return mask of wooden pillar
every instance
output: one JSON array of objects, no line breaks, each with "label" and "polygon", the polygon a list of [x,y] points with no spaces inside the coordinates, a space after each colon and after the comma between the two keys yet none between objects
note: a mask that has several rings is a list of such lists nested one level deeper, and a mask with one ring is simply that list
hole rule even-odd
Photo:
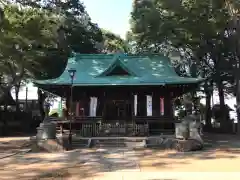
[{"label": "wooden pillar", "polygon": [[137,101],[138,101],[137,104],[138,104],[137,109],[137,116],[146,116],[147,114],[147,109],[146,104],[147,106],[146,98],[146,94],[144,93],[138,93],[137,96],[138,96]]},{"label": "wooden pillar", "polygon": [[104,108],[104,103],[103,98],[104,100],[103,95],[103,94],[99,96],[98,95],[97,109],[96,116],[102,116],[103,106]]},{"label": "wooden pillar", "polygon": [[77,102],[76,103],[75,113],[76,117],[79,117],[79,113],[80,105],[79,101]]},{"label": "wooden pillar", "polygon": [[82,105],[84,109],[84,116],[89,116],[89,109],[90,99],[88,95],[86,94],[85,93],[82,103]]},{"label": "wooden pillar", "polygon": [[173,100],[174,99],[170,98],[170,117],[173,121],[174,117],[173,104]]},{"label": "wooden pillar", "polygon": [[78,101],[78,106],[79,116],[85,116],[85,114],[84,111],[85,113],[84,108],[84,103],[83,99],[82,99]]},{"label": "wooden pillar", "polygon": [[132,93],[130,94],[131,108],[131,114],[132,118],[131,116],[132,120],[132,122],[133,124],[135,119],[134,108],[134,93]]},{"label": "wooden pillar", "polygon": [[164,115],[172,119],[173,117],[173,109],[172,105],[173,107],[172,99],[170,95],[170,94],[166,95],[165,94],[164,101],[164,107],[165,105],[164,110]]},{"label": "wooden pillar", "polygon": [[174,106],[173,101],[173,94],[171,91],[170,95],[169,100],[170,98],[170,117],[173,121],[174,117],[174,113],[173,106]]},{"label": "wooden pillar", "polygon": [[165,95],[164,98],[164,116],[167,116],[167,118],[170,114],[170,101],[169,103],[170,100],[168,95]]},{"label": "wooden pillar", "polygon": [[106,115],[106,110],[107,100],[106,93],[104,90],[102,98],[102,120],[105,121]]},{"label": "wooden pillar", "polygon": [[85,107],[86,107],[85,114],[87,116],[89,116],[90,110],[90,97],[88,97],[86,98]]},{"label": "wooden pillar", "polygon": [[160,95],[156,90],[154,93],[153,91],[152,100],[152,112],[153,116],[160,116]]}]

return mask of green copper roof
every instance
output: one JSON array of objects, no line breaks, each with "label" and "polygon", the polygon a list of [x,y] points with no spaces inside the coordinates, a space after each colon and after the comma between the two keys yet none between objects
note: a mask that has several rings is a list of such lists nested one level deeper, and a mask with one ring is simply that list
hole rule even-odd
[{"label": "green copper roof", "polygon": [[[202,79],[181,77],[177,75],[170,63],[169,59],[167,57],[159,55],[138,55],[116,54],[75,54],[73,57],[69,58],[65,70],[60,77],[55,79],[43,80],[35,81],[36,84],[48,85],[71,85],[71,80],[68,71],[68,69],[74,68],[76,71],[75,77],[73,82],[74,86],[91,86],[114,85],[154,85],[177,84],[182,84],[197,83],[203,80]],[[122,69],[127,72],[128,75],[110,75],[113,70],[118,67]]]}]

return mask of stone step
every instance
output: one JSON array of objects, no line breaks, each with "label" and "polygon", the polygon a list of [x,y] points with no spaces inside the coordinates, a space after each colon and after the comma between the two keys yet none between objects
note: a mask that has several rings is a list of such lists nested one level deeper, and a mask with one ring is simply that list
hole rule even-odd
[{"label": "stone step", "polygon": [[98,140],[97,138],[95,141],[94,139],[93,146],[95,147],[99,147],[97,148],[102,147],[126,147],[124,139],[100,139]]},{"label": "stone step", "polygon": [[145,139],[141,138],[129,138],[125,139],[125,142],[141,142]]},{"label": "stone step", "polygon": [[147,139],[146,142],[146,147],[150,147],[155,148],[153,147],[164,149],[173,149],[173,148],[175,144],[175,139],[173,138],[150,138],[152,139]]},{"label": "stone step", "polygon": [[94,140],[93,147],[133,147],[131,148],[138,147],[143,147],[145,146],[145,142],[143,139],[136,139],[132,138],[134,139],[104,139]]},{"label": "stone step", "polygon": [[145,147],[147,141],[142,138],[114,138],[110,137],[108,138],[97,138],[93,139],[89,138],[73,138],[72,141],[72,147],[73,149],[87,147],[91,148],[92,147],[130,147]]},{"label": "stone step", "polygon": [[88,147],[89,141],[88,139],[73,139],[72,142],[72,148],[75,148],[73,149],[77,148]]},{"label": "stone step", "polygon": [[173,138],[153,138],[151,139],[147,139],[146,142],[146,147],[158,148],[163,149],[172,149],[183,152],[186,152],[200,150],[204,147],[203,146],[199,141],[191,139],[185,140],[181,140]]},{"label": "stone step", "polygon": [[113,148],[118,147],[128,147],[124,144],[100,144],[102,143],[98,144],[100,143],[96,144],[92,147],[97,148],[102,148],[106,147],[104,148],[111,147]]},{"label": "stone step", "polygon": [[117,143],[115,142],[122,143],[126,141],[123,139],[118,139],[110,138],[108,139],[94,139],[94,142],[108,143]]}]

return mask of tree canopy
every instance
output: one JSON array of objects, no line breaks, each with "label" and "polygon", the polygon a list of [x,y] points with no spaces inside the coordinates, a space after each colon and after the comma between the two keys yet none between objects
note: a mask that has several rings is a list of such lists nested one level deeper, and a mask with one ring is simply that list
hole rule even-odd
[{"label": "tree canopy", "polygon": [[[236,93],[234,80],[239,79],[236,68],[239,63],[238,59],[238,44],[233,39],[239,39],[239,36],[236,36],[237,30],[236,22],[239,17],[239,2],[235,1],[215,0],[210,1],[208,0],[155,0],[151,1],[145,0],[135,0],[133,6],[131,17],[131,31],[129,32],[130,42],[135,46],[133,50],[141,52],[148,51],[158,53],[164,53],[169,56],[172,60],[177,60],[175,64],[180,73],[185,73],[187,69],[189,75],[194,76],[208,77],[209,80],[203,88],[206,94],[211,93],[210,86],[216,87],[219,93],[220,104],[222,109],[224,109],[224,93]],[[209,106],[209,98],[207,98]],[[207,95],[206,97],[211,97]]]},{"label": "tree canopy", "polygon": [[1,82],[0,87],[2,95],[8,93],[13,86],[17,93],[21,84],[24,81],[31,78],[38,79],[43,79],[56,78],[62,73],[65,68],[66,62],[72,52],[85,53],[92,53],[127,52],[127,47],[124,41],[118,36],[111,32],[100,29],[96,24],[92,22],[83,4],[80,0],[54,1],[44,1],[44,3],[40,0],[28,1],[30,0],[17,0],[10,3],[7,1],[1,1],[2,9],[2,17],[0,37],[0,72]]},{"label": "tree canopy", "polygon": [[129,51],[128,45],[126,41],[125,41],[119,36],[114,34],[114,33],[104,30],[102,30],[103,34],[104,43],[103,45],[104,49],[103,47],[103,52],[108,53],[123,52],[125,53]]}]

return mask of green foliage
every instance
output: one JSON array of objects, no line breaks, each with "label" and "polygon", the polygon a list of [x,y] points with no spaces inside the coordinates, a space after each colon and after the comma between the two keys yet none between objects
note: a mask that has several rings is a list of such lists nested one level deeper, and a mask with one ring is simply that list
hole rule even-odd
[{"label": "green foliage", "polygon": [[[203,58],[210,53],[219,40],[219,36],[223,33],[229,18],[228,13],[222,1],[196,0],[197,1],[185,0],[178,0],[174,1],[170,0],[161,0],[149,1],[145,0],[141,1],[135,0],[134,5],[131,22],[132,28],[131,27],[134,39],[142,50],[147,49],[156,52],[161,52],[163,48],[171,49],[170,46],[176,49],[186,56]],[[208,66],[211,63],[207,63]]]},{"label": "green foliage", "polygon": [[59,38],[61,40],[62,46],[70,52],[72,51],[84,53],[97,53],[98,51],[96,44],[103,41],[102,33],[100,29],[96,24],[92,23],[90,18],[85,9],[82,2],[79,0],[71,0],[61,1],[55,0],[51,1],[47,1],[37,0],[29,1],[31,0],[16,0],[20,3],[25,6],[29,6],[36,9],[40,10],[44,9],[48,13],[52,14],[60,20],[59,26],[63,31]]},{"label": "green foliage", "polygon": [[[0,96],[5,93],[9,92],[12,87],[19,89],[21,83],[29,78],[44,79],[55,78],[59,76],[65,68],[67,58],[68,58],[71,52],[90,53],[96,53],[100,52],[97,45],[103,42],[103,38],[101,30],[92,22],[80,0],[56,1],[41,1],[17,0],[10,3],[0,2],[3,8],[4,15],[4,19],[1,23],[0,42],[0,75],[1,79],[0,92]],[[19,4],[14,4],[14,2]]]},{"label": "green foliage", "polygon": [[102,29],[104,42],[103,47],[103,52],[108,53],[123,52],[125,53],[129,51],[128,48],[127,42],[122,39],[121,37],[110,32],[105,30],[103,30]]},{"label": "green foliage", "polygon": [[[235,64],[236,56],[233,55],[233,44],[231,40],[232,29],[231,25],[233,19],[228,6],[235,7],[235,12],[238,6],[231,1],[217,0],[208,1],[210,0],[156,0],[152,1],[144,0],[135,0],[131,17],[131,24],[130,41],[136,46],[134,50],[143,51],[159,52],[164,53],[172,58],[174,53],[177,57],[175,62],[176,68],[179,73],[184,75],[188,74],[195,77],[197,76],[210,77],[218,84],[226,81],[233,85],[233,69]],[[231,86],[227,89],[230,93],[232,89]],[[188,69],[188,73],[184,72],[183,70]],[[180,52],[176,55],[175,51]],[[227,7],[226,3],[230,3]]]},{"label": "green foliage", "polygon": [[0,66],[2,74],[1,73],[2,77],[8,77],[2,80],[7,80],[7,84],[11,86],[20,82],[24,76],[27,77],[31,76],[31,71],[28,71],[36,67],[38,67],[41,62],[36,61],[37,58],[43,57],[49,48],[56,46],[56,43],[54,38],[56,35],[52,33],[56,29],[55,25],[51,21],[51,17],[50,17],[43,13],[34,9],[21,9],[17,6],[12,5],[8,5],[4,7],[4,14],[5,18],[1,26],[0,39]]},{"label": "green foliage", "polygon": [[[178,51],[179,55],[175,63],[177,72],[185,76],[187,75],[207,77],[211,82],[211,87],[216,87],[219,92],[220,108],[221,112],[225,113],[224,106],[224,93],[231,93],[236,92],[238,108],[240,105],[240,71],[239,67],[240,59],[240,25],[239,21],[240,9],[240,1],[224,0],[155,0],[151,1],[145,0],[135,0],[131,17],[131,25],[130,40],[135,46],[134,50],[142,51],[163,52],[168,56],[172,57],[173,52]],[[203,86],[204,92],[208,92],[208,86]],[[206,121],[210,122],[209,117],[206,113],[206,117]],[[208,104],[206,112],[210,111],[210,105]],[[224,124],[225,115],[221,116]],[[186,68],[189,72],[185,73]],[[209,93],[207,96],[209,102]],[[237,89],[235,87],[236,83]]]},{"label": "green foliage", "polygon": [[[55,78],[61,74],[65,67],[66,61],[72,51],[83,53],[97,53],[98,49],[97,44],[103,41],[102,32],[96,25],[92,23],[90,18],[84,8],[83,4],[79,0],[59,1],[40,1],[16,0],[21,5],[4,5],[4,11],[5,19],[1,26],[2,30],[0,36],[0,46],[1,56],[0,67],[2,70],[2,76],[7,76],[9,86],[17,83],[23,78],[33,77],[39,79]],[[10,83],[9,76],[12,79]]]},{"label": "green foliage", "polygon": [[220,121],[221,120],[223,115],[226,115],[229,120],[230,116],[229,118],[229,112],[233,110],[227,105],[225,105],[224,110],[226,112],[222,112],[222,111],[219,104],[215,104],[212,108],[212,114],[213,118],[217,121]]}]

